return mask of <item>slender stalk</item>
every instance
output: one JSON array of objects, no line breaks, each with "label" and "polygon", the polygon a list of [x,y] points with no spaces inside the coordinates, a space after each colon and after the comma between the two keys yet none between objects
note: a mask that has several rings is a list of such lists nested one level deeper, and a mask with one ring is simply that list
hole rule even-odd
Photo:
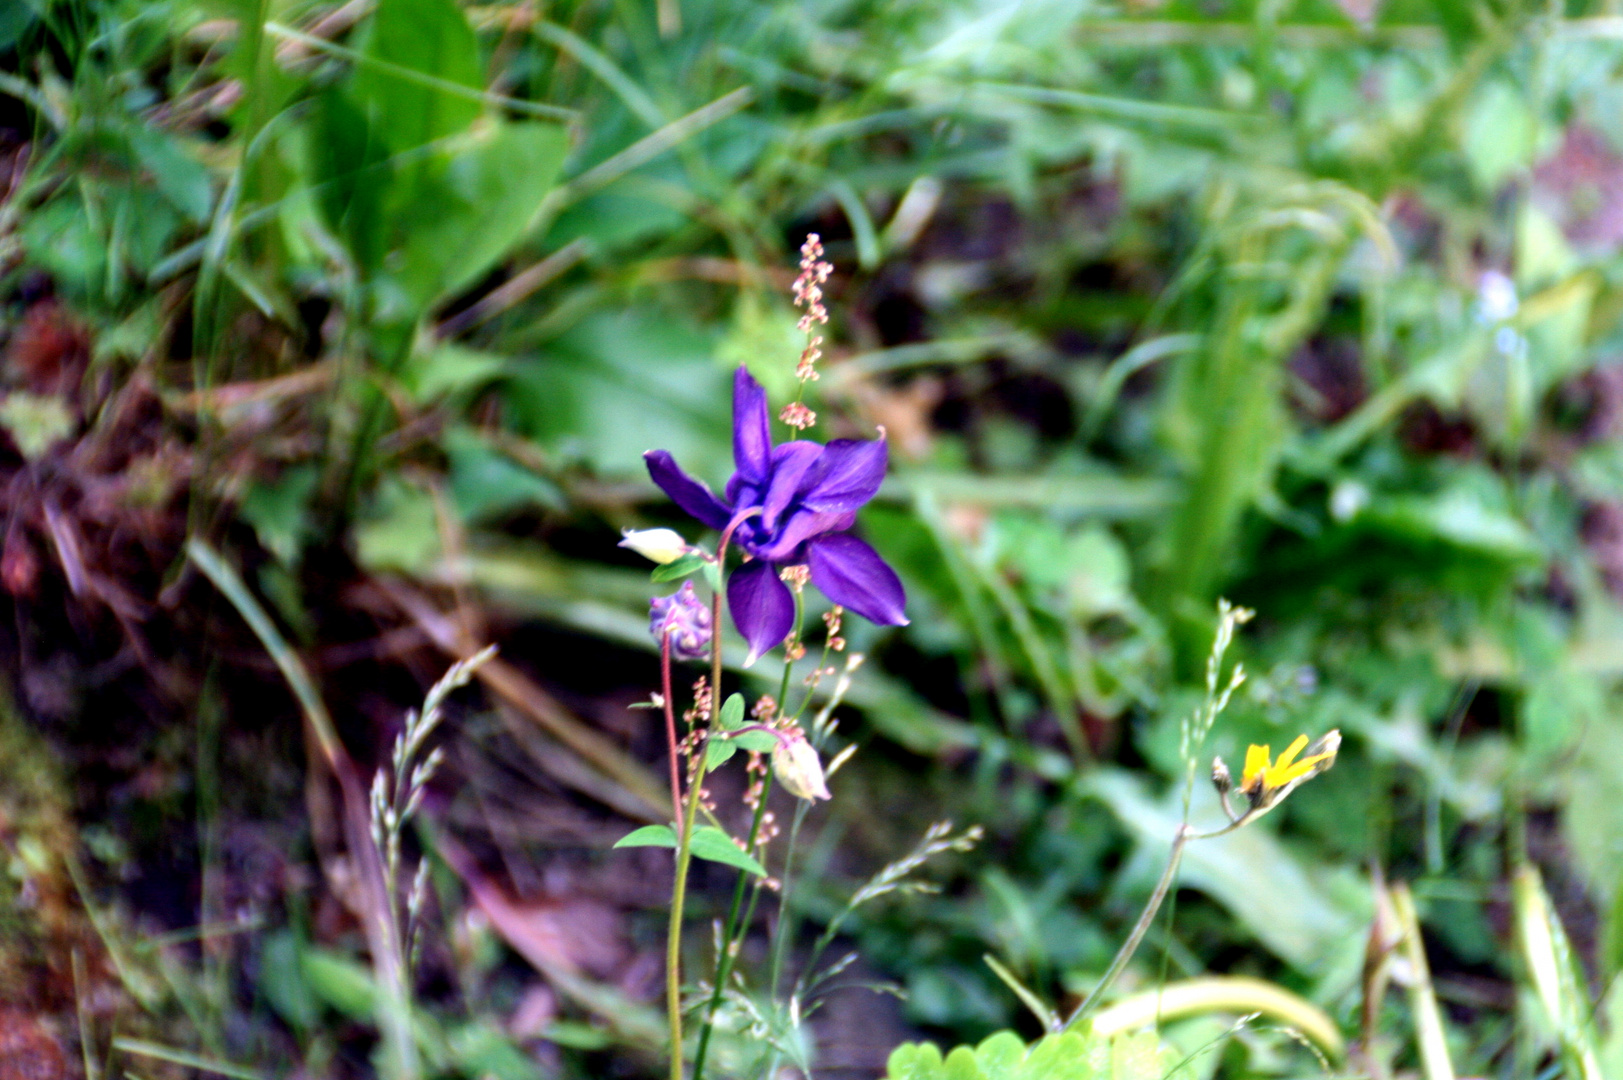
[{"label": "slender stalk", "polygon": [[1099,983],[1056,1030],[1064,1031],[1079,1023],[1097,1008],[1105,992],[1125,968],[1151,926],[1162,903],[1167,896],[1181,861],[1184,848],[1190,838],[1196,835],[1188,825],[1180,825],[1173,841],[1167,865],[1150,898],[1128,938],[1123,944]]},{"label": "slender stalk", "polygon": [[1097,986],[1055,1030],[1062,1031],[1069,1029],[1096,1010],[1104,994],[1125,968],[1150,928],[1160,907],[1167,897],[1181,861],[1184,847],[1190,840],[1213,839],[1223,836],[1249,822],[1252,818],[1246,817],[1215,831],[1204,833],[1195,832],[1187,823],[1181,824],[1173,840],[1167,865],[1151,896],[1127,940],[1123,944]]},{"label": "slender stalk", "polygon": [[[668,1015],[671,1044],[670,1080],[683,1080],[683,1052],[680,963],[682,925],[688,876],[692,860],[691,839],[698,808],[707,749],[703,739],[695,745],[690,765],[687,797],[679,828],[676,870],[667,940],[667,981]],[[712,594],[712,643],[711,714],[705,718],[708,727],[721,703],[722,654],[721,591],[719,587]],[[716,558],[718,568],[724,573],[727,550],[733,532],[748,518],[761,512],[759,507],[742,512],[729,522],[718,543]]]},{"label": "slender stalk", "polygon": [[[702,1080],[709,1044],[713,1033],[715,1016],[720,1006],[736,958],[735,939],[747,925],[754,909],[753,896],[748,915],[741,920],[744,895],[751,876],[741,871],[738,876],[721,940],[721,949],[715,969],[712,995],[707,1005],[695,1057],[692,1080]],[[745,849],[751,852],[755,850],[771,790],[773,777],[769,768],[764,775],[759,799],[755,807]],[[794,662],[786,655],[778,699],[780,715],[784,709]],[[796,616],[794,641],[798,639],[802,630],[803,608],[802,595],[795,593]]]},{"label": "slender stalk", "polygon": [[[709,1044],[713,1033],[715,1016],[723,998],[726,983],[731,974],[737,953],[734,940],[741,938],[743,927],[747,925],[741,917],[744,897],[751,875],[740,871],[725,924],[714,977],[714,985],[711,998],[707,1005],[695,1057],[692,1080],[702,1080]],[[755,809],[745,849],[753,852],[757,842],[772,784],[772,775],[770,770],[765,774],[760,800]]]},{"label": "slender stalk", "polygon": [[674,713],[673,690],[672,685],[670,635],[671,631],[668,627],[661,636],[661,664],[664,716],[667,730],[672,807],[674,812],[679,812],[682,806],[682,791],[680,783],[679,752]]},{"label": "slender stalk", "polygon": [[682,919],[684,914],[686,886],[691,863],[691,838],[695,822],[704,756],[702,746],[695,751],[689,770],[688,796],[679,830],[677,862],[667,946],[667,983],[669,1027],[672,1045],[670,1080],[683,1080],[682,1026],[680,960]]}]

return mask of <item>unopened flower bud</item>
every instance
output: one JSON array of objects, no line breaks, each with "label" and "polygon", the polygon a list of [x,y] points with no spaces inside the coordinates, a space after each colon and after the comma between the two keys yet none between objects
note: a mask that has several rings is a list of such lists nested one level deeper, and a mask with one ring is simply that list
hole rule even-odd
[{"label": "unopened flower bud", "polygon": [[796,797],[812,801],[832,798],[827,788],[824,773],[818,753],[802,735],[797,732],[778,742],[772,753],[772,764],[774,772],[782,786]]},{"label": "unopened flower bud", "polygon": [[688,552],[688,545],[682,536],[673,530],[664,528],[642,530],[623,530],[623,537],[618,546],[627,548],[658,564],[670,564]]},{"label": "unopened flower bud", "polygon": [[697,595],[691,581],[684,583],[677,593],[667,597],[653,597],[651,603],[650,632],[656,641],[664,641],[668,636],[673,656],[685,660],[704,659],[711,642],[712,622],[710,610]]},{"label": "unopened flower bud", "polygon": [[1226,796],[1232,788],[1232,777],[1228,767],[1221,757],[1214,757],[1211,774],[1213,784],[1220,796]]}]

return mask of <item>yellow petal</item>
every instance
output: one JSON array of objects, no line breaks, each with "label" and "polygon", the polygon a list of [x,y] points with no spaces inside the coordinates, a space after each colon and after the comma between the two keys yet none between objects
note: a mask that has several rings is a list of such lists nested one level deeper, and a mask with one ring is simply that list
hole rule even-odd
[{"label": "yellow petal", "polygon": [[1267,746],[1253,744],[1248,747],[1242,777],[1241,790],[1250,789],[1255,781],[1269,768],[1270,751]]},{"label": "yellow petal", "polygon": [[1279,757],[1272,767],[1269,779],[1270,787],[1282,782],[1273,778],[1289,770],[1294,759],[1308,744],[1308,737],[1304,734],[1298,736]]},{"label": "yellow petal", "polygon": [[1333,757],[1329,752],[1311,756],[1281,771],[1277,766],[1270,772],[1269,781],[1269,787],[1279,787],[1287,785],[1295,780],[1312,772],[1319,763]]}]

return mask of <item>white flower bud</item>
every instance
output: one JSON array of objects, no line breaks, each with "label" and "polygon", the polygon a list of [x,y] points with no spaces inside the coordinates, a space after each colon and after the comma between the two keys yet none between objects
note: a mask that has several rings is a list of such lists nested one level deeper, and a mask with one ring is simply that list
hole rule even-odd
[{"label": "white flower bud", "polygon": [[622,540],[618,546],[627,548],[658,564],[670,564],[688,552],[688,545],[681,535],[671,529],[657,528],[645,530],[624,530]]},{"label": "white flower bud", "polygon": [[798,798],[814,801],[819,799],[828,800],[831,796],[826,785],[823,769],[817,752],[804,737],[796,733],[778,742],[772,753],[772,767],[779,781],[785,789]]}]

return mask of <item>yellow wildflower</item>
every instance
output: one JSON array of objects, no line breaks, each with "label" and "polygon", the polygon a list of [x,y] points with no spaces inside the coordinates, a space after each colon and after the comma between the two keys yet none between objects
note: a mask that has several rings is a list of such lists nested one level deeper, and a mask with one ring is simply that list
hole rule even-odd
[{"label": "yellow wildflower", "polygon": [[[1271,747],[1253,744],[1248,748],[1239,790],[1249,798],[1253,812],[1264,810],[1276,804],[1299,784],[1331,767],[1338,751],[1341,739],[1339,731],[1333,729],[1309,747],[1307,735],[1299,735],[1275,761],[1270,761]],[[1307,753],[1298,760],[1305,747]]]}]

